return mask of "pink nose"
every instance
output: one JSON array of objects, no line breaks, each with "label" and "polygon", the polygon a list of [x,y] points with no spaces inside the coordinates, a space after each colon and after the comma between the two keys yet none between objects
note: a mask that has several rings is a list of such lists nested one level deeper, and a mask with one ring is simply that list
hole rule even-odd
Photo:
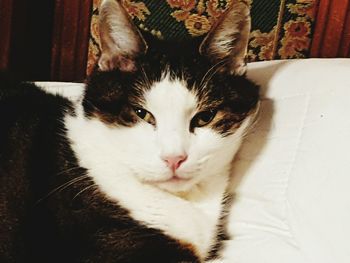
[{"label": "pink nose", "polygon": [[163,159],[166,163],[168,167],[172,169],[174,171],[179,168],[182,163],[186,161],[187,157],[187,155],[177,155],[179,156],[174,156],[164,157]]}]

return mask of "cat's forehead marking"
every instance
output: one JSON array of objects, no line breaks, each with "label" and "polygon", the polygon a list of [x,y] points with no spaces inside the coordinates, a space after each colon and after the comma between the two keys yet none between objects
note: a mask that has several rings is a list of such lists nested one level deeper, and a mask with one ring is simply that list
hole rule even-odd
[{"label": "cat's forehead marking", "polygon": [[146,105],[149,110],[157,112],[161,112],[167,109],[174,111],[174,112],[180,110],[187,113],[195,110],[198,104],[196,96],[187,88],[187,83],[183,80],[179,78],[171,78],[169,74],[164,74],[159,82],[154,82],[150,89],[145,93],[145,99]]}]

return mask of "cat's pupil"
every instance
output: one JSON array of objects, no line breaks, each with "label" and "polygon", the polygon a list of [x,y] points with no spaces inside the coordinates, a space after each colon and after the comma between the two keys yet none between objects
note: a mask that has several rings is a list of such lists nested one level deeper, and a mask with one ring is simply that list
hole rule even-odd
[{"label": "cat's pupil", "polygon": [[206,125],[210,123],[213,119],[215,116],[217,111],[215,110],[207,110],[209,111],[205,111],[201,112],[194,116],[194,117],[191,122],[191,126],[190,128],[191,130],[197,127],[201,127]]},{"label": "cat's pupil", "polygon": [[144,109],[140,108],[135,108],[134,110],[137,116],[148,123],[152,125],[156,125],[156,123],[155,119],[151,113]]},{"label": "cat's pupil", "polygon": [[205,112],[200,113],[199,118],[201,121],[206,123],[210,121],[213,117],[213,112],[209,111]]},{"label": "cat's pupil", "polygon": [[140,117],[142,119],[144,119],[147,113],[147,111],[143,109],[139,108],[137,108],[136,107],[135,112],[139,118]]}]

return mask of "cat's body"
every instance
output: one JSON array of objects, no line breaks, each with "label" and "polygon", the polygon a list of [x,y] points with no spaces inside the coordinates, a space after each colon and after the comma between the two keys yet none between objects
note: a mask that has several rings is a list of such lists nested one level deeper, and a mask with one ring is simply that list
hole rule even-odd
[{"label": "cat's body", "polygon": [[[130,24],[119,3],[112,0],[104,0],[101,13],[102,19],[101,28],[107,27],[101,35],[103,51],[99,62],[100,68],[89,79],[84,98],[77,103],[43,92],[31,84],[1,84],[0,97],[1,128],[0,135],[0,262],[202,262],[216,253],[218,235],[222,235],[220,227],[226,188],[229,180],[231,162],[252,119],[258,103],[258,88],[243,77],[231,74],[241,71],[241,57],[228,63],[225,57],[220,57],[220,40],[220,27],[232,19],[229,13],[201,45],[202,56],[195,44],[180,43],[174,51],[174,43],[157,40],[147,34],[144,38],[149,45],[145,46],[144,41]],[[238,15],[245,17],[246,6],[237,4]],[[125,34],[113,35],[114,30],[123,27]],[[243,50],[234,50],[237,57]]]}]

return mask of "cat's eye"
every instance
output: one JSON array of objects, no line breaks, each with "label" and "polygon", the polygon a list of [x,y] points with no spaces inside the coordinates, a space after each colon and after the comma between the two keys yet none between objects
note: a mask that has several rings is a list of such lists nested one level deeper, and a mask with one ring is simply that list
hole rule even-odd
[{"label": "cat's eye", "polygon": [[143,120],[150,124],[155,125],[155,119],[151,113],[144,109],[140,108],[135,108],[134,110],[137,116]]},{"label": "cat's eye", "polygon": [[202,127],[208,124],[212,121],[215,116],[217,112],[216,110],[207,110],[209,111],[205,111],[199,112],[199,113],[195,115],[191,121],[191,127],[192,129],[198,127]]}]

